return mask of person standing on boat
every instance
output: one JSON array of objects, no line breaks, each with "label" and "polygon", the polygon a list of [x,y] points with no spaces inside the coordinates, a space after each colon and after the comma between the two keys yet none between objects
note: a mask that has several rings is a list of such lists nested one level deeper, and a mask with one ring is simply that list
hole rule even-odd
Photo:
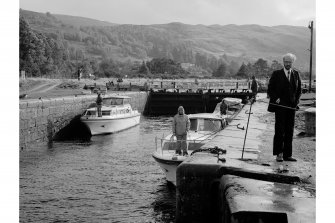
[{"label": "person standing on boat", "polygon": [[103,102],[101,95],[101,93],[98,93],[98,96],[96,100],[97,107],[98,117],[102,117],[102,110],[101,112],[102,104],[102,100]]},{"label": "person standing on boat", "polygon": [[256,101],[256,97],[258,89],[257,82],[255,78],[255,76],[252,76],[251,90],[253,95],[254,100]]},{"label": "person standing on boat", "polygon": [[223,98],[222,101],[220,105],[220,114],[222,115],[226,115],[228,110],[228,106],[225,102]]},{"label": "person standing on boat", "polygon": [[268,109],[269,112],[275,112],[275,133],[273,143],[273,154],[278,162],[287,161],[297,161],[292,156],[292,144],[294,128],[295,116],[295,112],[298,107],[299,102],[301,94],[301,81],[299,73],[294,69],[291,68],[296,58],[296,56],[290,53],[283,55],[283,63],[284,67],[280,70],[274,71],[269,81],[268,90],[267,92],[270,98]]},{"label": "person standing on boat", "polygon": [[188,155],[187,148],[187,141],[186,143],[187,138],[187,134],[190,128],[190,121],[188,117],[185,113],[183,106],[179,106],[178,111],[178,112],[175,116],[174,115],[172,128],[173,132],[173,136],[176,136],[177,140],[176,154],[182,155],[181,153],[182,150],[184,155]]}]

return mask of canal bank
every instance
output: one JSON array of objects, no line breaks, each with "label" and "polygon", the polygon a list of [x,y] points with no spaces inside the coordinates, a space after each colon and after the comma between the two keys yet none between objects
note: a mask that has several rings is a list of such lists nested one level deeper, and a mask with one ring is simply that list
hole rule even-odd
[{"label": "canal bank", "polygon": [[[20,100],[19,109],[20,107],[20,149],[29,149],[29,147],[36,143],[44,143],[51,142],[55,137],[57,133],[65,127],[73,120],[85,111],[89,105],[95,102],[96,98],[96,94],[90,95],[81,95],[44,99],[40,99]],[[133,108],[143,112],[147,98],[147,92],[123,92],[121,93],[114,93],[105,95],[105,96],[124,95],[131,97],[130,103]]]},{"label": "canal bank", "polygon": [[[210,142],[203,146],[203,149],[217,146],[226,150],[226,154],[220,156],[220,162],[215,155],[204,153],[197,153],[178,167],[177,172],[177,207],[176,218],[177,222],[261,222],[310,222],[315,222],[315,137],[301,137],[300,131],[295,130],[293,144],[293,156],[299,161],[277,163],[272,154],[272,142],[274,131],[274,114],[266,111],[267,106],[266,99],[258,99],[252,107],[248,131],[245,146],[243,161],[241,158],[250,105],[246,105],[237,117],[230,124],[227,128],[219,133]],[[244,130],[236,128],[238,124],[245,127]]]}]

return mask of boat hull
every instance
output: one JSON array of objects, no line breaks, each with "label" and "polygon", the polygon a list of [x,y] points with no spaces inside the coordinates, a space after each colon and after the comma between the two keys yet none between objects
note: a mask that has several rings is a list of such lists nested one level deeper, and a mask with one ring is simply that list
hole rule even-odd
[{"label": "boat hull", "polygon": [[92,135],[106,134],[118,132],[129,128],[138,125],[140,121],[140,114],[136,114],[136,115],[127,116],[111,118],[99,117],[90,118],[82,117],[81,120],[90,130]]},{"label": "boat hull", "polygon": [[152,155],[153,157],[165,174],[166,178],[166,180],[176,186],[176,173],[177,167],[187,158],[182,156],[177,156],[177,160],[173,160],[171,155],[169,158],[165,157],[163,157],[156,152]]}]

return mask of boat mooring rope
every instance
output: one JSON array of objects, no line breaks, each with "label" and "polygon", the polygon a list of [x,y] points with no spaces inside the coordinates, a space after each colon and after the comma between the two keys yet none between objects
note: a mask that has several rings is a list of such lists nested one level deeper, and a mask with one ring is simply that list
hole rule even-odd
[{"label": "boat mooring rope", "polygon": [[227,159],[223,158],[218,157],[223,154],[226,154],[227,151],[224,149],[219,148],[219,147],[216,146],[212,148],[197,149],[193,151],[190,155],[191,156],[196,153],[201,152],[209,152],[209,153],[217,155],[218,161],[225,162],[226,160]]},{"label": "boat mooring rope", "polygon": [[219,155],[226,154],[226,150],[224,149],[219,148],[219,147],[216,146],[212,148],[197,149],[195,150],[191,153],[191,156],[196,153],[199,152],[210,152],[208,153]]}]

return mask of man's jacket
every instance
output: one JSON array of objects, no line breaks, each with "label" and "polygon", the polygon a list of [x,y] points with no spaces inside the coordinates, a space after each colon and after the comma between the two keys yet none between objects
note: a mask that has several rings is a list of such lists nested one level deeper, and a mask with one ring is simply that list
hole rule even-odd
[{"label": "man's jacket", "polygon": [[172,127],[173,129],[173,133],[176,135],[185,135],[190,128],[190,122],[188,116],[184,114],[182,115],[176,114],[173,119],[173,123]]},{"label": "man's jacket", "polygon": [[268,108],[268,112],[274,112],[281,107],[274,105],[279,97],[280,100],[279,105],[296,108],[299,103],[300,98],[301,94],[301,80],[298,71],[291,69],[291,73],[292,71],[290,82],[285,74],[284,69],[274,71],[270,79],[267,92],[270,98],[270,102]]}]

